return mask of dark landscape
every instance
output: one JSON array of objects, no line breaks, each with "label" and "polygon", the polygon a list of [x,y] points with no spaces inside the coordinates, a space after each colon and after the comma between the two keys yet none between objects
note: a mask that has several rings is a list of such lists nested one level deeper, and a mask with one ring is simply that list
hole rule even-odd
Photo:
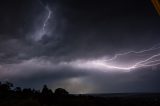
[{"label": "dark landscape", "polygon": [[0,106],[159,106],[160,104],[160,93],[128,93],[100,94],[79,94],[73,95],[75,94],[69,94],[65,89],[61,88],[57,88],[54,92],[45,85],[43,87],[42,91],[36,90],[29,88],[24,88],[16,87],[14,88],[12,83],[7,82],[5,83],[0,83]]}]

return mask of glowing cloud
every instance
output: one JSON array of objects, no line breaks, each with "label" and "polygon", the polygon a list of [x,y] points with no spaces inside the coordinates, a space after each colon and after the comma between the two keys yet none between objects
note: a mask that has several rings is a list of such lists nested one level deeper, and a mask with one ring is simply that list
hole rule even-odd
[{"label": "glowing cloud", "polygon": [[[158,50],[160,49],[159,44],[147,49],[146,49],[139,51],[131,51],[124,53],[118,54],[114,54],[116,55],[108,59],[104,58],[92,59],[85,60],[87,59],[81,59],[73,61],[66,63],[68,62],[63,62],[63,65],[70,65],[71,67],[85,69],[90,69],[101,70],[107,72],[119,71],[124,72],[128,72],[133,70],[134,69],[140,68],[149,67],[155,66],[160,64],[160,53],[156,53],[149,56],[148,55],[142,58],[139,58],[135,56],[134,57],[130,54],[135,54],[144,55],[149,52],[153,52]],[[123,59],[123,58],[127,57],[127,60]],[[129,59],[132,57],[134,59]],[[119,59],[119,61],[115,61],[118,59]]]}]

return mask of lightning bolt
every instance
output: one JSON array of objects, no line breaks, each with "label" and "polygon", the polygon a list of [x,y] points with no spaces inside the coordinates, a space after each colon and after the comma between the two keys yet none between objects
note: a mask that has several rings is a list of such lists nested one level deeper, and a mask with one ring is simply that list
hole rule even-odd
[{"label": "lightning bolt", "polygon": [[45,32],[45,29],[49,20],[51,17],[52,12],[49,7],[48,5],[45,7],[48,12],[48,16],[46,18],[43,24],[42,30]]},{"label": "lightning bolt", "polygon": [[43,23],[42,30],[44,33],[46,28],[46,27],[50,18],[51,18],[52,12],[47,4],[46,7],[41,0],[39,0],[40,3],[45,9],[48,13],[47,17],[46,18]]},{"label": "lightning bolt", "polygon": [[[72,61],[70,64],[71,66],[79,68],[92,69],[92,68],[97,70],[98,69],[102,70],[103,71],[116,71],[114,70],[118,71],[129,72],[133,70],[134,69],[148,67],[157,66],[155,65],[160,65],[160,53],[156,53],[151,55],[151,53],[149,57],[148,56],[138,60],[136,58],[136,62],[135,62],[130,65],[128,65],[128,62],[132,62],[132,60],[125,61],[121,61],[123,62],[121,63],[117,63],[115,64],[114,62],[112,63],[111,61],[115,61],[121,56],[125,56],[124,57],[130,54],[131,53],[132,53],[136,54],[141,55],[145,54],[149,52],[158,52],[156,51],[160,49],[160,44],[156,44],[158,45],[155,45],[150,48],[139,51],[131,51],[119,54],[115,54],[115,56],[113,56],[113,57],[109,59],[101,58],[90,60],[84,60]],[[121,65],[123,65],[121,64],[124,63],[126,64],[122,66],[118,66]],[[121,59],[123,59],[122,57]]]},{"label": "lightning bolt", "polygon": [[[160,52],[159,54],[152,55],[152,56],[148,58],[137,62],[131,66],[129,67],[120,67],[113,64],[108,64],[106,61],[100,60],[92,62],[95,64],[93,65],[97,65],[105,67],[111,69],[125,70],[129,70],[129,71],[133,69],[145,67],[149,67],[153,66],[160,65],[159,61],[160,63],[160,59],[156,60],[152,60],[160,56]],[[148,48],[147,52],[149,50]]]},{"label": "lightning bolt", "polygon": [[146,52],[154,51],[155,50],[160,49],[160,44],[157,44],[151,47],[151,48],[139,51],[131,51],[123,53],[115,54],[112,58],[104,60],[107,61],[105,62],[116,60],[118,57],[126,55],[133,53],[136,54],[140,54]]},{"label": "lightning bolt", "polygon": [[107,64],[107,62],[116,60],[118,57],[127,55],[131,53],[139,54],[152,51],[159,49],[160,49],[159,45],[159,43],[157,48],[157,45],[154,46],[148,49],[143,50],[139,51],[130,51],[125,53],[119,54],[117,54],[113,57],[107,60],[103,60],[106,62],[102,64],[109,68],[116,69],[124,70],[128,70],[144,67],[148,67],[158,65],[160,64],[159,61],[160,63],[160,59],[154,60],[154,59],[159,57],[160,55],[160,53],[156,54],[153,55],[143,60],[137,62],[131,66],[129,67],[120,67],[112,65]]},{"label": "lightning bolt", "polygon": [[[155,62],[160,61],[160,60],[156,60],[150,61],[151,60],[159,56],[160,56],[160,52],[159,54],[154,55],[142,61],[138,62],[133,66],[131,67],[135,67],[135,68],[140,65],[143,65],[141,66],[145,65],[143,66],[147,65],[147,64]],[[159,64],[160,64],[160,63],[159,62]],[[151,66],[152,66],[152,65],[151,64]]]},{"label": "lightning bolt", "polygon": [[38,41],[40,41],[43,37],[44,36],[49,35],[50,31],[48,29],[47,31],[47,26],[52,15],[52,12],[49,6],[47,5],[49,4],[44,4],[41,0],[37,0],[38,3],[44,8],[47,13],[43,22],[42,23],[42,27],[41,25],[39,29],[39,26],[38,28],[32,36],[32,39],[37,42]]}]

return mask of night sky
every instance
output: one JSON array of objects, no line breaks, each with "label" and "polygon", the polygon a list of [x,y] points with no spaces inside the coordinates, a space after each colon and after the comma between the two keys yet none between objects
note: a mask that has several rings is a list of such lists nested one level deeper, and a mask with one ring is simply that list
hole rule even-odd
[{"label": "night sky", "polygon": [[55,88],[60,87],[64,88],[71,93],[109,93],[132,92],[160,92],[160,32],[160,17],[150,0],[1,0],[0,3],[0,80],[12,82],[15,86],[28,87],[39,89],[45,84],[54,90]]}]

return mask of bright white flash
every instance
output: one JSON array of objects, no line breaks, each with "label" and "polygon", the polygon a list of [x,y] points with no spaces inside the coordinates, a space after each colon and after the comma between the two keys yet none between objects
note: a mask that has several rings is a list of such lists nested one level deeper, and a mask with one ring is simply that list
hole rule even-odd
[{"label": "bright white flash", "polygon": [[[109,59],[104,58],[88,60],[79,60],[68,63],[73,67],[78,68],[88,69],[92,69],[106,71],[117,71],[128,72],[134,69],[146,67],[152,67],[150,66],[160,65],[160,53],[154,53],[152,52],[156,52],[160,50],[160,46],[159,44],[147,49],[146,49],[139,51],[130,51],[125,53],[117,54],[111,58]],[[143,55],[149,53],[147,52],[151,52],[150,56],[146,55],[148,56],[141,58],[131,56],[133,57],[131,58],[135,58],[135,61],[133,62],[134,59],[130,59],[130,57],[129,57],[131,53],[134,54]],[[127,57],[127,61],[121,57],[124,57],[125,59],[125,55]],[[119,60],[117,63],[117,59],[120,59],[120,63]]]},{"label": "bright white flash", "polygon": [[[150,56],[144,59],[140,59],[135,63],[128,67],[117,67],[113,65],[110,65],[108,66],[114,68],[112,69],[116,68],[114,69],[129,70],[139,68],[152,66],[159,65],[160,63],[160,59],[156,59],[160,57],[160,53],[157,54],[153,54]],[[107,65],[108,67],[107,62],[114,61],[119,57],[121,56],[125,56],[130,54],[131,53],[138,54],[142,54],[147,52],[151,52],[157,50],[159,50],[160,48],[159,44],[157,45],[156,45],[148,49],[146,49],[139,51],[130,51],[125,53],[119,54],[117,54],[113,57],[109,59],[106,59],[105,61],[106,67]]]}]

